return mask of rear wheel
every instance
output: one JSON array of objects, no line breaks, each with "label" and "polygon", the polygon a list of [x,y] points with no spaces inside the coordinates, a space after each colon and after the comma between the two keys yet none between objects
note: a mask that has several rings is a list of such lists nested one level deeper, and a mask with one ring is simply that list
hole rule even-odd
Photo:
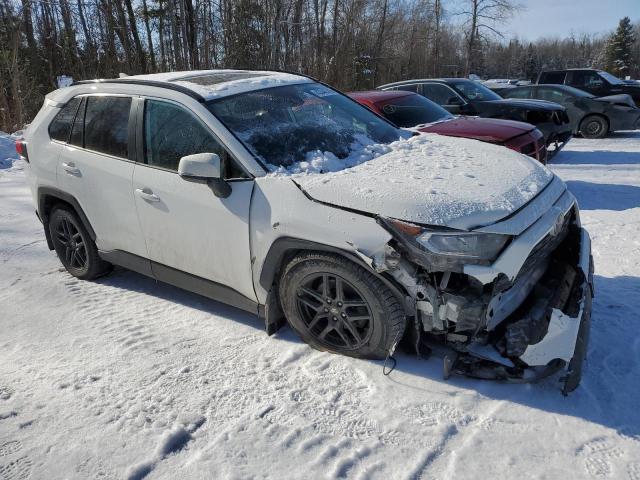
[{"label": "rear wheel", "polygon": [[50,216],[49,223],[50,234],[56,252],[62,264],[69,273],[77,278],[89,280],[104,274],[110,270],[110,265],[99,257],[97,248],[81,221],[73,211],[63,207],[55,207]]},{"label": "rear wheel", "polygon": [[580,125],[580,132],[584,138],[593,139],[597,139],[602,138],[606,136],[608,132],[608,123],[606,119],[600,116],[594,115],[590,115],[583,119]]},{"label": "rear wheel", "polygon": [[381,280],[363,268],[337,255],[306,253],[295,257],[286,267],[280,281],[280,298],[286,316],[290,324],[303,340],[316,349],[362,358],[384,358],[394,343],[399,341],[405,329],[405,312],[399,301]]}]

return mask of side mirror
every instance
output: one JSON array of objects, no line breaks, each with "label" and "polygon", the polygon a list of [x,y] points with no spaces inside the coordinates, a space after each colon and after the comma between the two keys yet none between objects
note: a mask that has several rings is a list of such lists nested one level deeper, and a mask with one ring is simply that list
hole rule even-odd
[{"label": "side mirror", "polygon": [[463,105],[463,102],[461,98],[456,96],[453,96],[449,98],[447,104],[448,105],[458,106]]},{"label": "side mirror", "polygon": [[212,153],[200,153],[186,156],[181,158],[178,167],[178,173],[183,179],[193,182],[206,183],[216,196],[220,198],[226,198],[232,193],[231,185],[222,178],[221,161],[219,155]]},{"label": "side mirror", "polygon": [[181,157],[178,167],[178,172],[181,177],[200,179],[220,179],[221,175],[221,161],[219,155],[212,153],[201,153]]}]

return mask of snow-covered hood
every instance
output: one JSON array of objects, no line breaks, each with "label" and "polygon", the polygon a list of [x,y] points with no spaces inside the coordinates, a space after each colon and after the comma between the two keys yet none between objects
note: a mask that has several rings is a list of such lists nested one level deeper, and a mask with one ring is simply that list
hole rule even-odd
[{"label": "snow-covered hood", "polygon": [[492,224],[513,213],[534,198],[553,179],[553,174],[545,167],[527,157],[502,147],[468,139],[448,137],[432,134],[424,134],[389,145],[389,151],[353,167],[330,173],[301,173],[292,175],[292,179],[312,199],[337,206],[422,224],[450,227],[465,230]]}]

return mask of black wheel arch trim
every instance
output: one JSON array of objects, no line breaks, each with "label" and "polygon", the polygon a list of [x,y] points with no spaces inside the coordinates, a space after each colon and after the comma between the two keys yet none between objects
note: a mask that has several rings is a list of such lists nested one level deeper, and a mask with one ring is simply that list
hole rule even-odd
[{"label": "black wheel arch trim", "polygon": [[273,242],[265,258],[265,261],[260,272],[259,283],[270,295],[273,290],[279,274],[284,266],[285,259],[299,252],[323,252],[337,254],[354,263],[360,266],[380,279],[392,292],[401,301],[402,305],[406,304],[405,300],[407,295],[400,286],[391,279],[374,270],[361,258],[355,254],[344,249],[308,240],[301,239],[293,237],[280,237]]},{"label": "black wheel arch trim", "polygon": [[96,238],[95,232],[81,206],[75,197],[68,193],[53,187],[40,186],[37,191],[38,207],[37,214],[42,222],[44,227],[47,244],[50,250],[54,249],[48,226],[49,218],[49,212],[46,210],[48,199],[60,200],[70,205],[78,216],[89,234],[90,238],[95,242]]}]

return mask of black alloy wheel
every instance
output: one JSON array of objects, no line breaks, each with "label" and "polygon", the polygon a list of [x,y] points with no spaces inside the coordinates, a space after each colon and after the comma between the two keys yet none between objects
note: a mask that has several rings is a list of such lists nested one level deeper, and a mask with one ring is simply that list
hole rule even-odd
[{"label": "black alloy wheel", "polygon": [[88,280],[96,278],[110,271],[111,265],[100,258],[96,245],[76,213],[67,207],[55,207],[51,213],[48,220],[49,233],[55,250],[62,264],[70,274],[78,278]]},{"label": "black alloy wheel", "polygon": [[338,254],[318,252],[303,252],[290,259],[280,277],[278,286],[280,303],[289,324],[304,341],[315,349],[361,358],[384,359],[401,338],[404,332],[407,317],[402,297],[396,293],[377,275],[363,266],[355,263]]},{"label": "black alloy wheel", "polygon": [[59,251],[63,253],[61,260],[63,260],[65,265],[73,269],[81,270],[85,270],[87,266],[87,250],[82,236],[74,224],[70,222],[68,218],[64,217],[54,226],[54,235],[53,240],[55,245],[59,246]]},{"label": "black alloy wheel", "polygon": [[298,314],[304,323],[309,333],[331,349],[348,350],[355,350],[366,344],[371,336],[372,318],[369,306],[358,290],[346,280],[338,275],[326,273],[316,273],[306,277],[296,291],[296,304]]}]

